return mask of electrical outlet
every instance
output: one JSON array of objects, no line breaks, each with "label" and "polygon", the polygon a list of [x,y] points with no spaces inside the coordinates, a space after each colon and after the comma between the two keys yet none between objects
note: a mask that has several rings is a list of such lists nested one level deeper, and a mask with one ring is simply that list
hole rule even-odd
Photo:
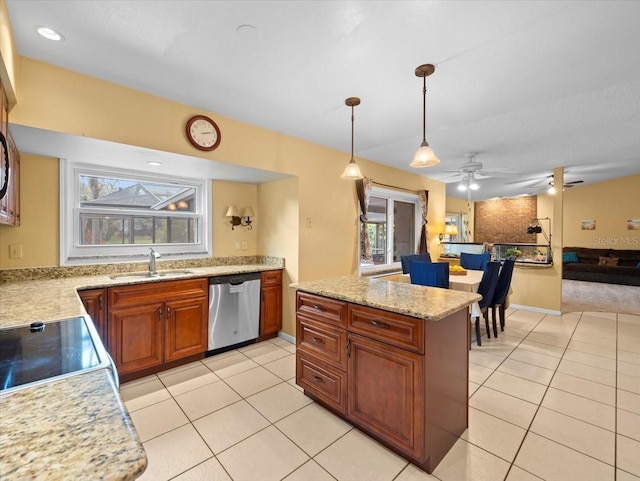
[{"label": "electrical outlet", "polygon": [[307,217],[306,220],[306,226],[307,228],[311,228],[311,217]]},{"label": "electrical outlet", "polygon": [[241,241],[241,249],[243,250],[247,250],[248,248],[248,242],[246,241]]},{"label": "electrical outlet", "polygon": [[9,246],[9,250],[10,250],[9,254],[9,258],[19,259],[23,257],[22,249],[22,245],[20,244],[14,244]]}]

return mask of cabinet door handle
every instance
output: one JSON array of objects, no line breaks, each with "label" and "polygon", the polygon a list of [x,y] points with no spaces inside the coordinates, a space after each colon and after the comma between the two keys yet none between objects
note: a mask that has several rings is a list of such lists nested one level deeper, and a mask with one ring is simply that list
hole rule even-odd
[{"label": "cabinet door handle", "polygon": [[374,326],[382,328],[388,328],[389,326],[388,324],[383,322],[377,321],[372,319],[371,321],[370,319],[370,323]]},{"label": "cabinet door handle", "polygon": [[101,294],[98,299],[99,299],[99,310],[103,310],[103,298]]},{"label": "cabinet door handle", "polygon": [[326,382],[322,378],[316,375],[314,375],[313,378],[317,383],[321,383],[323,384]]},{"label": "cabinet door handle", "polygon": [[171,315],[171,309],[168,305],[167,308],[167,317],[165,318],[169,319]]},{"label": "cabinet door handle", "polygon": [[160,306],[158,309],[158,320],[161,321],[162,319],[162,309]]},{"label": "cabinet door handle", "polygon": [[350,357],[351,351],[350,347],[351,341],[349,337],[346,342],[346,344],[345,349],[348,357]]},{"label": "cabinet door handle", "polygon": [[313,304],[313,307],[318,310],[323,311],[323,312],[326,311],[326,307],[322,306],[323,305]]},{"label": "cabinet door handle", "polygon": [[315,343],[320,344],[325,344],[325,341],[323,339],[315,337],[312,337],[312,341]]}]

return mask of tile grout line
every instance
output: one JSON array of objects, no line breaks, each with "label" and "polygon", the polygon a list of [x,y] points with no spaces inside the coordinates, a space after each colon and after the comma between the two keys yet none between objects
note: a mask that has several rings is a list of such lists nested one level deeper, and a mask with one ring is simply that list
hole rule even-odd
[{"label": "tile grout line", "polygon": [[[556,374],[560,364],[566,352],[567,348],[566,346],[558,363],[540,401],[537,406],[533,416],[520,443],[506,473],[503,481],[506,481],[517,458],[528,435],[531,431],[531,427],[541,407],[545,397]],[[581,321],[583,313],[581,313],[577,322],[572,331],[571,338]],[[546,315],[532,328],[531,332],[539,325],[546,316]],[[570,339],[567,345],[570,343]],[[528,335],[524,338],[528,337]]]}]

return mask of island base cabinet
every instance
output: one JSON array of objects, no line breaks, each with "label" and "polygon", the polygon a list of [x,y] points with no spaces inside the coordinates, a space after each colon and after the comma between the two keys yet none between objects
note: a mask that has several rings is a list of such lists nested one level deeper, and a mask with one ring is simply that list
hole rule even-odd
[{"label": "island base cabinet", "polygon": [[133,372],[163,364],[163,303],[156,303],[137,307],[130,307],[122,310],[112,309],[109,314],[109,340],[110,352],[120,376]]},{"label": "island base cabinet", "polygon": [[438,321],[429,321],[298,291],[297,296],[296,381],[308,396],[328,408],[430,474],[468,427],[468,352],[469,324],[467,308],[461,309]]},{"label": "island base cabinet", "polygon": [[420,434],[424,419],[424,376],[422,364],[422,356],[356,335],[349,335],[348,384],[348,405],[347,417],[365,430],[375,434],[416,460],[424,461],[424,439]]}]

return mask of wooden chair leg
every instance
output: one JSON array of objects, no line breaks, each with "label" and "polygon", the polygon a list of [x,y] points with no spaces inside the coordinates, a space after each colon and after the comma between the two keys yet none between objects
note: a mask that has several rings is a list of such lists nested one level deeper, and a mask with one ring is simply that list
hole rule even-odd
[{"label": "wooden chair leg", "polygon": [[491,336],[489,324],[489,314],[487,309],[484,309],[481,314],[483,315],[485,321],[485,325],[487,334],[487,336],[490,340]]},{"label": "wooden chair leg", "polygon": [[497,330],[495,326],[497,325],[497,315],[496,306],[494,305],[492,306],[491,307],[491,317],[494,328],[494,334],[497,339]]},{"label": "wooden chair leg", "polygon": [[476,340],[478,346],[481,346],[481,339],[479,323],[479,317],[477,317],[476,316],[475,321]]},{"label": "wooden chair leg", "polygon": [[500,305],[499,307],[500,321],[501,330],[504,331],[505,321],[505,307],[504,305]]}]

